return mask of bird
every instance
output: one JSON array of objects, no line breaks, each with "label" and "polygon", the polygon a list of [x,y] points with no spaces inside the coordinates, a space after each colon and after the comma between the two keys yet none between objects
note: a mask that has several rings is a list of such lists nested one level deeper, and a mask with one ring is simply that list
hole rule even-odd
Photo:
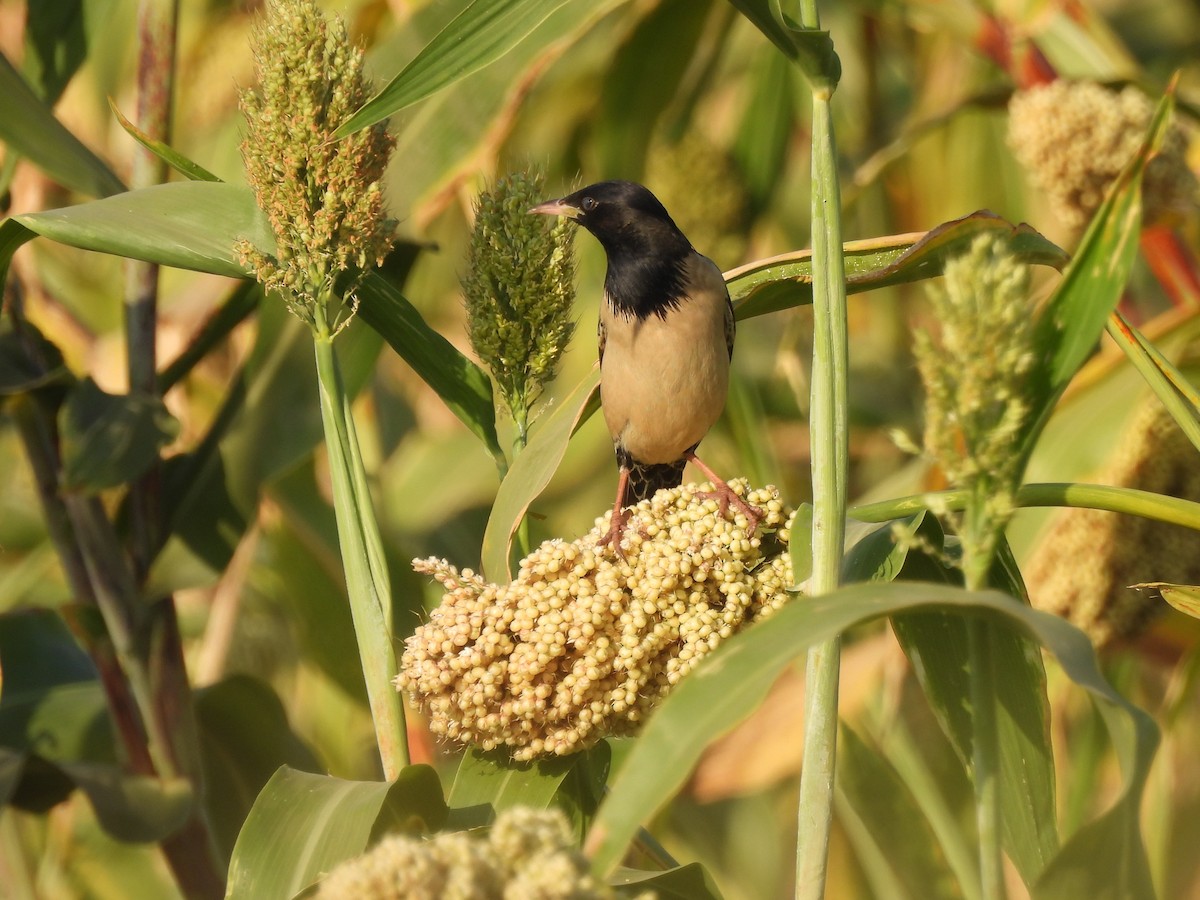
[{"label": "bird", "polygon": [[691,461],[712,483],[723,517],[731,504],[744,514],[752,534],[763,514],[739,495],[696,455],[698,445],[720,416],[727,396],[735,332],[734,311],[722,273],[713,261],[697,252],[661,203],[645,185],[614,179],[586,186],[568,195],[536,205],[529,213],[569,217],[597,238],[606,254],[607,268],[598,324],[601,408],[613,442],[619,473],[616,498],[608,530],[599,541],[624,559],[621,541],[629,519],[627,508],[663,489],[681,485],[686,464]]}]

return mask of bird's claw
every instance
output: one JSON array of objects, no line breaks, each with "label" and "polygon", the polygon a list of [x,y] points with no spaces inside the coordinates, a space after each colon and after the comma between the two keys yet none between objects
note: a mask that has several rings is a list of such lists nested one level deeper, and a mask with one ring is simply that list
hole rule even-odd
[{"label": "bird's claw", "polygon": [[612,515],[608,531],[597,541],[597,548],[611,547],[617,558],[624,562],[626,558],[621,542],[627,523],[627,518],[622,511]]},{"label": "bird's claw", "polygon": [[730,505],[736,506],[747,519],[748,529],[748,536],[753,536],[759,524],[766,514],[752,505],[725,483],[718,483],[714,490],[697,492],[696,496],[705,499],[715,499],[719,506],[719,512],[722,517],[727,517]]}]

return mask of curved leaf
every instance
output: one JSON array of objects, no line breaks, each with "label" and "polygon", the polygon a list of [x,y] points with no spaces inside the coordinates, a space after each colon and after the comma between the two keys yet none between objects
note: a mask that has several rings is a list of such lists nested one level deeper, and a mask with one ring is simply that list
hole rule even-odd
[{"label": "curved leaf", "polygon": [[244,238],[265,251],[273,250],[275,242],[269,225],[248,188],[213,182],[178,182],[132,191],[75,206],[12,217],[0,224],[0,269],[6,269],[17,247],[38,235],[75,247],[169,266],[240,278],[247,275],[234,250],[237,241]]},{"label": "curved leaf", "polygon": [[482,369],[430,326],[400,291],[381,275],[371,271],[359,288],[361,318],[381,335],[404,360],[439,396],[454,413],[482,442],[493,458],[503,461],[504,457],[496,432],[494,403],[491,382]]},{"label": "curved leaf", "polygon": [[274,774],[258,796],[237,839],[231,863],[226,897],[230,900],[289,900],[340,862],[363,853],[380,831],[398,827],[418,831],[435,830],[443,824],[447,812],[436,773],[428,765],[406,767],[395,782],[357,782],[301,772],[283,766]]},{"label": "curved leaf", "polygon": [[520,42],[566,0],[475,0],[428,44],[408,66],[339,128],[334,137],[344,137],[380,121],[493,62]]},{"label": "curved leaf", "polygon": [[[1026,224],[1014,225],[988,211],[979,211],[938,226],[928,232],[890,236],[844,244],[847,293],[856,293],[896,284],[911,282],[940,275],[947,260],[963,253],[975,237],[982,233],[993,232],[1006,236],[1018,258],[1030,264],[1051,266],[1060,269],[1068,263],[1068,255]],[[811,249],[756,261],[726,272],[725,277],[739,320],[810,303],[812,272]],[[780,291],[780,282],[788,284],[788,290]]]},{"label": "curved leaf", "polygon": [[190,159],[160,140],[153,138],[140,129],[125,117],[116,105],[114,100],[110,97],[109,102],[110,109],[123,129],[142,146],[178,172],[193,181],[218,182],[222,180]]},{"label": "curved leaf", "polygon": [[[1084,634],[1058,617],[1028,607],[996,591],[972,592],[940,584],[897,583],[850,586],[828,595],[796,600],[762,623],[736,636],[687,677],[654,715],[617,776],[587,842],[597,872],[611,871],[641,823],[648,820],[684,782],[704,747],[755,708],[780,672],[812,645],[823,642],[857,624],[884,615],[935,610],[996,616],[1031,636],[1055,654],[1067,675],[1092,695],[1104,715],[1126,781],[1117,803],[1090,826],[1073,837],[1042,877],[1048,885],[1065,870],[1088,881],[1089,891],[1057,896],[1145,897],[1149,885],[1145,854],[1138,829],[1136,812],[1157,742],[1157,730],[1151,718],[1118,695],[1100,675],[1092,646]],[[1092,839],[1105,839],[1107,855],[1091,859],[1089,871],[1081,873],[1066,864],[1084,851]],[[1117,835],[1124,841],[1119,849],[1109,841]]]},{"label": "curved leaf", "polygon": [[86,378],[69,392],[60,414],[62,443],[63,487],[68,490],[92,493],[133,481],[158,460],[160,449],[172,441],[178,433],[178,424],[159,396],[139,393],[120,395],[109,394],[100,389],[91,378]]},{"label": "curved leaf", "polygon": [[34,92],[6,58],[0,53],[0,137],[10,148],[28,159],[62,185],[89,196],[102,197],[120,193],[126,189],[111,169],[59,122],[51,110]]},{"label": "curved leaf", "polygon": [[496,583],[504,583],[510,580],[509,563],[509,549],[512,537],[530,504],[548,484],[565,453],[568,441],[574,432],[599,406],[599,369],[597,365],[553,410],[542,416],[527,445],[516,457],[500,485],[486,528],[481,551],[481,564],[484,577]]}]

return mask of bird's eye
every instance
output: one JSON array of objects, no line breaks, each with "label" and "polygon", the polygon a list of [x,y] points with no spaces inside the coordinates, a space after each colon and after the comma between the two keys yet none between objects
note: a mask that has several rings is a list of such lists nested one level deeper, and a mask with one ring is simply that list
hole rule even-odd
[{"label": "bird's eye", "polygon": [[598,202],[591,196],[587,196],[582,199],[580,206],[584,212],[589,212],[594,210],[598,206]]}]

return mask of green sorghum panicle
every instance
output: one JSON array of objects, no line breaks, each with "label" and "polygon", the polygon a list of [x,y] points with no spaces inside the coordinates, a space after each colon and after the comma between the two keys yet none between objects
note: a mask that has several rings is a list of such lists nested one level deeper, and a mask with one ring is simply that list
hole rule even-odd
[{"label": "green sorghum panicle", "polygon": [[277,245],[272,255],[243,241],[238,248],[244,263],[252,267],[260,283],[283,298],[289,309],[312,327],[335,333],[354,315],[356,281],[367,268],[379,264],[389,248],[394,223],[386,217],[380,183],[395,141],[380,124],[335,141],[331,135],[371,94],[363,72],[362,50],[351,44],[343,22],[327,19],[313,0],[268,0],[264,14],[251,36],[260,88],[241,93],[241,105],[246,121],[242,152],[249,182],[273,229]]},{"label": "green sorghum panicle", "polygon": [[[753,537],[743,515],[722,515],[717,500],[697,496],[702,487],[692,484],[662,490],[632,508],[627,561],[599,551],[598,538],[606,532],[610,513],[600,518],[593,530],[574,542],[546,541],[522,561],[516,579],[499,586],[439,559],[417,560],[413,567],[438,579],[446,591],[442,602],[407,641],[397,685],[427,717],[434,735],[487,749],[506,746],[517,760],[575,752],[605,737],[632,733],[667,692],[705,656],[747,623],[765,617],[784,603],[793,580],[786,540],[790,517],[774,487],[748,491],[745,499],[766,513]],[[744,481],[730,483],[745,492]]]},{"label": "green sorghum panicle", "polygon": [[1010,518],[1021,473],[1021,442],[1029,410],[1026,379],[1035,361],[1033,348],[1034,318],[1028,294],[1028,269],[1011,254],[1004,239],[991,235],[977,237],[966,254],[946,263],[943,284],[929,287],[931,310],[938,324],[937,338],[925,331],[916,332],[914,350],[926,394],[924,451],[941,466],[949,482],[968,491],[967,529],[960,518],[953,523],[963,538],[965,557],[976,552],[989,559],[994,542]]},{"label": "green sorghum panicle", "polygon": [[522,429],[545,383],[551,378],[574,330],[572,310],[575,274],[574,227],[567,219],[528,215],[528,209],[545,199],[544,179],[538,172],[522,171],[500,178],[492,189],[481,194],[475,206],[475,222],[462,289],[468,315],[469,336],[475,352],[490,371],[507,406]]}]

